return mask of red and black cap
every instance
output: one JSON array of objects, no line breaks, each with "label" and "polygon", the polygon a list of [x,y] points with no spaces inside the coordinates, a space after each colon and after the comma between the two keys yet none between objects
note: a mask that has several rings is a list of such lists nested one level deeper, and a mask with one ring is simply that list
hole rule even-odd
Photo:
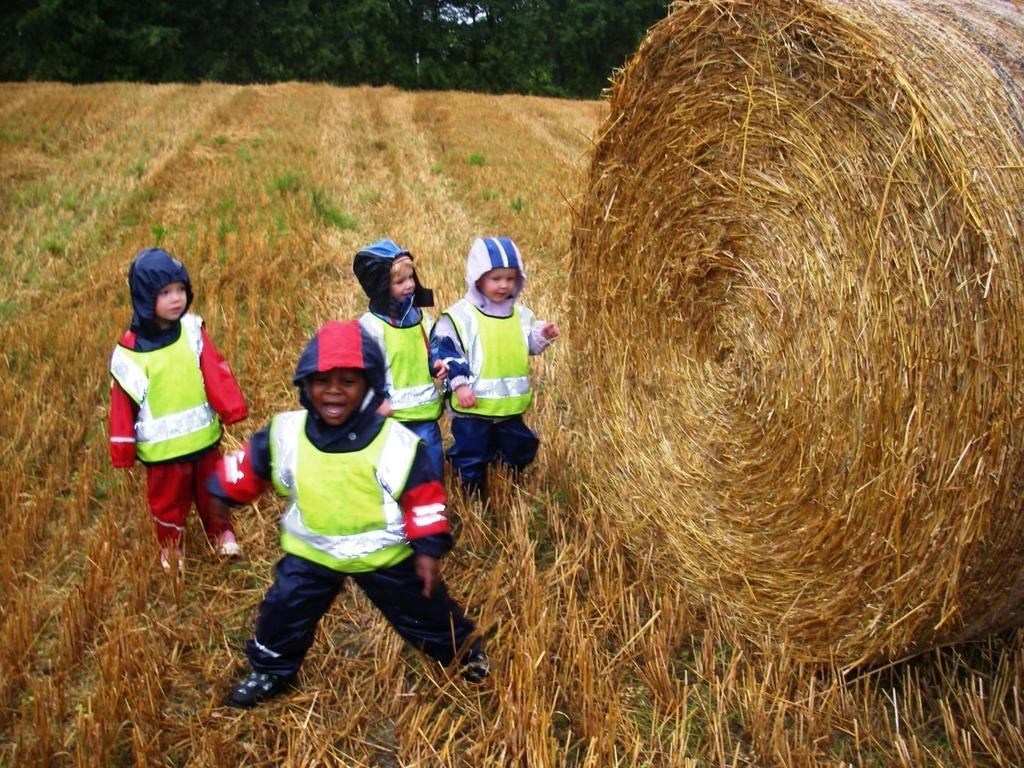
[{"label": "red and black cap", "polygon": [[309,409],[310,404],[305,401],[303,381],[313,374],[339,368],[350,368],[363,370],[369,386],[376,394],[371,400],[374,410],[385,396],[385,362],[379,346],[369,337],[356,320],[342,322],[333,320],[325,323],[309,341],[300,356],[292,379],[294,384],[300,388],[300,402]]}]

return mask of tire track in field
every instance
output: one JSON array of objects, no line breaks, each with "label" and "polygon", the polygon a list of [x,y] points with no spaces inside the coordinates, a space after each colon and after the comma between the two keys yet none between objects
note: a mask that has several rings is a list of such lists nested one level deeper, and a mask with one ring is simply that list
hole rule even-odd
[{"label": "tire track in field", "polygon": [[[488,233],[503,232],[512,236],[523,251],[529,276],[527,301],[539,316],[555,315],[564,298],[563,261],[568,249],[571,215],[568,201],[579,192],[588,141],[586,131],[557,131],[540,124],[551,119],[542,100],[516,96],[483,96],[471,94],[447,94],[445,109],[436,108],[429,97],[420,95],[422,124],[463,206],[474,211]],[[577,117],[575,125],[585,125],[587,120]]]},{"label": "tire track in field", "polygon": [[340,261],[339,277],[333,297],[335,315],[354,316],[366,310],[366,299],[351,271],[352,256],[359,247],[381,238],[391,238],[414,253],[424,284],[435,289],[435,312],[462,292],[462,260],[477,223],[471,213],[462,205],[449,178],[439,171],[437,158],[426,135],[418,124],[418,97],[389,88],[359,88],[339,92],[336,117],[325,126],[323,155],[334,157],[332,187],[338,190],[360,223],[357,232],[339,232],[334,238]]},{"label": "tire track in field", "polygon": [[[367,302],[350,268],[357,248],[387,236],[412,249],[428,284],[435,284],[434,275],[446,256],[447,237],[465,238],[465,214],[443,184],[444,180],[431,170],[435,162],[422,136],[412,129],[412,98],[393,89],[331,89],[322,90],[324,105],[318,116],[317,165],[310,182],[323,196],[322,207],[331,209],[334,222],[322,221],[310,244],[310,259],[328,265],[321,283],[295,285],[295,290],[314,294],[312,317],[316,325],[329,318],[350,319],[364,311]],[[402,668],[410,658],[384,621],[362,597],[350,591],[340,597],[322,621],[317,644],[303,672],[303,686],[294,702],[297,707],[310,709],[320,720],[318,739],[348,754],[362,755],[369,743],[382,753],[396,754],[402,749],[398,723],[408,700],[394,695],[394,680],[403,678]],[[288,350],[280,365],[283,372],[293,368],[297,347]],[[383,688],[380,694],[352,698],[351,691],[374,691]],[[242,730],[238,738],[248,743],[258,736]],[[260,558],[267,559],[276,554],[277,542],[269,542],[269,552]],[[268,744],[269,760],[273,760],[273,745]]]},{"label": "tire track in field", "polygon": [[123,84],[88,87],[66,86],[24,103],[20,118],[35,125],[65,122],[68,127],[51,139],[36,140],[6,167],[16,174],[27,174],[21,182],[13,184],[2,194],[6,213],[0,223],[0,268],[14,286],[13,299],[20,306],[49,291],[55,291],[93,257],[104,227],[117,224],[120,212],[145,186],[150,175],[165,163],[187,142],[191,129],[232,92],[219,86],[131,86]]},{"label": "tire track in field", "polygon": [[[152,222],[164,222],[170,229],[168,248],[183,258],[196,286],[197,308],[212,325],[215,340],[237,372],[255,415],[261,408],[251,395],[260,388],[240,372],[230,352],[237,325],[231,302],[223,307],[217,293],[222,282],[261,281],[265,274],[283,271],[265,243],[240,241],[237,232],[255,229],[247,219],[264,214],[268,198],[264,175],[280,163],[293,168],[293,160],[310,156],[302,130],[294,123],[315,106],[306,91],[282,86],[227,89],[215,108],[189,127],[189,140],[151,171],[146,181],[157,194],[144,204],[145,213],[135,225],[115,230],[118,276],[136,249],[147,243]],[[226,655],[222,637],[238,629],[233,621],[224,627],[219,614],[238,602],[225,588],[232,583],[223,564],[208,550],[193,514],[189,521],[186,584],[190,595],[179,605],[164,603],[150,607],[146,595],[167,602],[170,592],[154,562],[156,552],[139,471],[131,483],[122,481],[123,510],[131,519],[118,544],[129,551],[105,577],[109,584],[128,583],[144,598],[100,612],[99,619],[110,634],[107,643],[97,650],[95,664],[102,664],[104,653],[115,654],[119,635],[127,632],[145,638],[155,658],[178,658],[170,670],[158,665],[145,669],[140,685],[163,694],[159,707],[173,709],[172,701],[191,701],[190,708],[206,706],[201,692],[211,684],[221,685],[222,668],[210,669],[207,660],[215,655],[232,663],[235,647]],[[91,675],[104,673],[108,687],[117,687],[104,668],[86,665],[76,671],[75,682],[87,683]],[[216,232],[217,221],[204,218],[213,210],[215,217],[229,213],[222,203],[231,201],[234,229]],[[88,712],[104,691],[83,686],[80,695]],[[237,157],[238,148],[266,149],[264,161]],[[117,295],[118,314],[127,316],[122,288]],[[201,211],[195,231],[187,227]],[[288,125],[288,138],[281,138],[281,125]],[[260,574],[269,573],[269,564],[262,564]],[[270,303],[278,297],[272,294],[263,298]],[[251,137],[260,137],[253,145],[245,143]],[[276,377],[281,371],[270,365]],[[294,257],[294,247],[285,251]]]},{"label": "tire track in field", "polygon": [[[436,289],[436,312],[459,297],[465,290],[463,279],[466,249],[474,236],[509,231],[523,246],[533,275],[557,274],[559,263],[548,263],[521,231],[552,229],[554,215],[568,216],[568,209],[556,199],[557,214],[549,213],[546,206],[517,213],[482,196],[483,190],[508,185],[519,192],[533,183],[529,177],[538,162],[557,164],[559,180],[568,166],[561,153],[498,111],[502,128],[493,130],[478,118],[494,107],[495,97],[477,97],[460,94],[403,94],[387,89],[362,89],[351,95],[349,130],[344,134],[346,164],[338,176],[351,176],[379,193],[370,222],[384,228],[356,240],[355,246],[388,235],[416,253],[425,283]],[[512,665],[511,676],[527,681],[533,680],[532,670],[516,669],[518,659],[539,657],[558,644],[548,633],[527,637],[516,633],[518,625],[550,626],[543,615],[544,601],[529,602],[522,596],[548,594],[540,575],[522,565],[533,560],[533,543],[518,528],[519,500],[510,499],[505,524],[517,529],[496,547],[494,529],[473,510],[456,505],[451,514],[461,520],[460,545],[449,561],[453,590],[491,636],[498,638],[492,652],[497,666]],[[523,709],[516,693],[468,704],[467,726],[445,735],[448,744],[487,743],[487,728],[468,725],[498,721],[533,722],[538,731],[550,736],[553,728],[543,715]],[[416,751],[414,736],[404,733],[400,724],[416,717],[407,709],[385,711],[373,739],[385,741],[407,756]],[[353,238],[347,236],[336,300],[345,313],[362,311],[366,301],[350,271]],[[549,680],[530,689],[533,700],[548,702],[558,699],[557,685]],[[467,161],[477,151],[490,158],[481,169]],[[375,627],[373,615],[357,620],[367,631]],[[567,224],[558,226],[564,244],[568,242]],[[376,664],[386,668],[391,659],[385,656]],[[390,739],[389,718],[398,724]]]},{"label": "tire track in field", "polygon": [[[567,569],[590,560],[589,529],[576,530],[573,513],[564,500],[571,497],[573,424],[566,422],[564,403],[583,383],[572,379],[563,365],[572,343],[571,320],[563,311],[567,292],[563,265],[569,246],[571,212],[565,197],[575,195],[586,142],[582,135],[538,129],[535,113],[545,114],[537,101],[520,97],[447,94],[441,107],[427,95],[421,95],[423,126],[464,208],[472,209],[483,224],[478,234],[510,234],[520,247],[529,276],[523,301],[541,318],[557,320],[564,330],[560,341],[531,364],[538,397],[526,420],[541,436],[541,449],[535,464],[512,492],[497,520],[488,520],[486,527],[501,531],[501,548],[476,545],[489,561],[475,577],[484,582],[496,573],[501,580],[473,601],[493,631],[495,663],[505,672],[506,689],[497,699],[496,713],[486,721],[529,723],[528,730],[542,743],[558,742],[559,725],[544,712],[572,709],[573,679],[566,679],[560,669],[521,663],[521,659],[599,658],[581,638],[591,639],[603,631],[590,615],[563,622],[552,621],[552,614],[576,615],[562,589]],[[538,553],[545,550],[557,553],[553,560]],[[477,742],[487,739],[484,732],[475,735]]]},{"label": "tire track in field", "polygon": [[[20,641],[7,650],[22,676],[8,679],[5,698],[48,677],[48,669],[36,670],[34,659],[62,658],[65,662],[61,680],[71,687],[79,676],[92,677],[96,669],[70,661],[95,641],[92,632],[121,610],[108,597],[140,573],[139,564],[112,556],[123,548],[134,523],[124,513],[137,507],[138,487],[106,487],[106,503],[96,501],[97,486],[111,476],[103,442],[93,432],[94,420],[105,413],[106,391],[105,363],[117,334],[113,329],[80,337],[62,332],[68,327],[96,330],[95,320],[105,315],[103,308],[115,303],[122,318],[115,323],[120,329],[126,316],[123,285],[126,256],[96,244],[90,272],[98,277],[89,288],[58,295],[48,291],[42,296],[48,309],[32,317],[32,328],[11,327],[5,347],[10,354],[37,360],[14,393],[5,386],[4,400],[16,397],[22,413],[32,414],[33,441],[4,441],[22,448],[16,461],[27,481],[18,504],[24,514],[4,520],[7,545],[2,567],[12,577],[4,582],[12,598],[0,635]],[[157,149],[153,170],[162,169],[175,157],[195,125],[175,103],[176,88],[162,106],[142,111],[142,122],[125,126],[124,131],[146,135],[151,125],[174,122],[174,129],[150,140]],[[215,105],[230,97],[231,90],[215,89],[210,100],[192,100],[192,117],[203,119]],[[75,392],[69,401],[80,413],[46,406],[56,391]],[[26,590],[33,572],[49,574],[43,591]],[[117,233],[117,221],[97,219],[98,228]],[[88,157],[88,146],[69,154]],[[142,573],[150,573],[151,558],[146,558]],[[172,110],[176,120],[170,122],[164,110]],[[45,480],[38,486],[32,478],[39,474]],[[103,292],[103,283],[118,290]],[[145,536],[152,536],[144,517]],[[45,472],[35,468],[45,461]]]},{"label": "tire track in field", "polygon": [[[70,478],[77,468],[67,456],[77,456],[96,416],[95,409],[106,395],[105,362],[118,333],[112,324],[104,326],[105,310],[115,302],[123,309],[125,259],[119,254],[110,255],[101,243],[91,247],[93,258],[89,271],[68,282],[66,274],[53,276],[52,283],[34,289],[39,302],[37,311],[15,317],[0,330],[9,370],[0,393],[0,400],[11,407],[10,414],[22,414],[22,419],[6,419],[0,429],[4,454],[17,448],[16,458],[28,478],[60,474]],[[62,408],[51,407],[50,399],[56,391],[66,392]],[[180,141],[193,126],[184,121],[174,131]],[[35,437],[29,441],[19,430],[27,427]],[[125,312],[119,311],[118,329],[123,327]],[[155,115],[147,119],[155,122],[166,121],[166,117]],[[116,224],[105,221],[96,224],[114,229]],[[90,332],[68,334],[68,327]],[[35,490],[31,480],[25,489],[28,494]],[[24,421],[25,414],[32,414],[31,423]],[[68,466],[62,471],[58,468],[63,460]],[[137,126],[138,132],[144,132],[147,126]],[[81,265],[68,265],[75,270]]]}]

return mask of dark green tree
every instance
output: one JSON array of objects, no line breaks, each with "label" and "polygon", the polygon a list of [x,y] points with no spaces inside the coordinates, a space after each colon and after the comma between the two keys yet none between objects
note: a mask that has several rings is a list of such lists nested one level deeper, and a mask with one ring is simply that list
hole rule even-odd
[{"label": "dark green tree", "polygon": [[431,0],[155,0],[8,0],[0,12],[0,77],[7,80],[43,79],[68,81],[135,80],[155,82],[210,80],[237,83],[308,80],[350,85],[362,83],[424,89],[450,89],[596,97],[614,71],[636,47],[648,26],[666,13],[668,0],[474,0],[462,3]]}]

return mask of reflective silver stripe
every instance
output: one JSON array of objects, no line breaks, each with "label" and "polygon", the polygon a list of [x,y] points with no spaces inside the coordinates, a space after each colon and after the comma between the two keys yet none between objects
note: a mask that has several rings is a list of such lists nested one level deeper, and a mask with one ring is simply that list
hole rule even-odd
[{"label": "reflective silver stripe", "polygon": [[110,438],[110,442],[115,443],[136,443],[135,439],[131,437],[119,437],[113,436]]},{"label": "reflective silver stripe", "polygon": [[419,386],[396,390],[391,387],[389,382],[390,399],[392,407],[397,411],[430,403],[439,399],[436,388],[432,383]]},{"label": "reflective silver stripe", "polygon": [[419,527],[424,527],[446,520],[443,514],[446,506],[442,503],[435,503],[425,505],[415,506],[411,509],[415,525]]},{"label": "reflective silver stripe", "polygon": [[140,409],[140,418],[135,427],[136,438],[138,443],[151,443],[164,441],[187,435],[206,428],[214,421],[215,414],[209,403],[204,403],[188,410],[158,418],[153,418],[147,406]]},{"label": "reflective silver stripe", "polygon": [[148,388],[148,379],[144,371],[125,352],[122,347],[116,346],[112,355],[110,365],[111,373],[120,385],[136,403],[141,403],[145,398]]},{"label": "reflective silver stripe", "polygon": [[197,367],[198,366],[203,347],[202,338],[202,326],[203,322],[200,316],[192,314],[185,314],[180,319],[182,327],[185,333],[190,347],[196,356]]},{"label": "reflective silver stripe", "polygon": [[151,516],[153,520],[157,525],[173,529],[180,532],[185,530],[185,527],[164,521],[160,519],[155,516]]},{"label": "reflective silver stripe", "polygon": [[383,329],[381,326],[381,321],[370,312],[367,312],[359,317],[359,324],[361,328],[367,332],[383,351],[384,349]]},{"label": "reflective silver stripe", "polygon": [[275,474],[279,485],[292,493],[294,499],[294,482],[298,448],[298,441],[301,429],[304,424],[306,416],[306,411],[300,410],[280,414],[275,420],[275,427],[272,431],[275,450],[274,462],[275,468]]},{"label": "reflective silver stripe", "polygon": [[269,648],[261,643],[253,636],[252,641],[254,644],[260,651],[273,658],[278,658],[282,655],[274,651]]},{"label": "reflective silver stripe", "polygon": [[502,379],[478,379],[472,384],[473,391],[477,396],[488,398],[501,398],[522,396],[530,393],[530,382],[529,377],[514,377]]},{"label": "reflective silver stripe", "polygon": [[300,510],[293,502],[288,508],[280,522],[282,529],[317,550],[338,559],[345,559],[361,557],[387,547],[406,542],[404,525],[401,521],[395,526],[384,529],[364,532],[347,536],[334,536],[315,533],[304,525]]},{"label": "reflective silver stripe", "polygon": [[381,454],[381,462],[377,470],[377,479],[387,493],[396,501],[404,487],[420,440],[412,431],[395,422],[387,422],[388,433]]},{"label": "reflective silver stripe", "polygon": [[472,378],[475,379],[479,374],[483,362],[482,351],[482,343],[478,329],[475,314],[471,306],[464,299],[451,308],[451,313],[458,322],[464,348],[466,338],[471,339],[471,347],[465,351]]},{"label": "reflective silver stripe", "polygon": [[534,320],[534,316],[532,311],[521,305],[515,305],[518,306],[521,329],[529,351],[529,344],[532,327]]},{"label": "reflective silver stripe", "polygon": [[[393,393],[394,387],[391,369],[390,361],[387,357],[387,353],[385,343],[382,322],[371,313],[367,312],[359,318],[359,326],[374,340],[384,356],[385,360],[385,387],[387,391]],[[396,406],[392,397],[392,407],[397,408],[407,406]]]}]

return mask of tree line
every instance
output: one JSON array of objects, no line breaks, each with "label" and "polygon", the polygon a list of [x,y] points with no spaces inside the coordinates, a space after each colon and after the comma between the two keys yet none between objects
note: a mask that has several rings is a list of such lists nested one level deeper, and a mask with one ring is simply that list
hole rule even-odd
[{"label": "tree line", "polygon": [[7,81],[54,80],[79,83],[104,81],[257,83],[289,80],[327,82],[339,85],[390,84],[406,89],[464,90],[591,98],[598,96],[615,68],[621,66],[638,45],[648,27],[666,14],[669,0],[489,0],[482,2],[441,2],[431,0],[51,0],[8,0],[0,14],[0,78]]}]

